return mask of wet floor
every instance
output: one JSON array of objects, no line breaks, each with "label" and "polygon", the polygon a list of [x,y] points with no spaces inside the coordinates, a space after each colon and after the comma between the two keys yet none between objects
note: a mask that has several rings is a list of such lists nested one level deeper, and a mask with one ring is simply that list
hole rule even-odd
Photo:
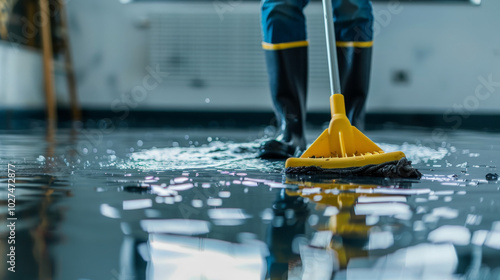
[{"label": "wet floor", "polygon": [[[310,279],[500,279],[500,188],[496,176],[500,153],[499,134],[458,131],[453,132],[402,130],[372,131],[365,133],[387,151],[403,150],[425,176],[420,180],[400,180],[305,177],[286,178],[281,172],[284,166],[283,161],[264,161],[255,158],[256,149],[263,134],[257,130],[155,130],[82,129],[74,130],[14,132],[5,130],[0,136],[1,193],[0,226],[2,260],[0,266],[0,279]],[[309,131],[311,142],[320,131]]]}]

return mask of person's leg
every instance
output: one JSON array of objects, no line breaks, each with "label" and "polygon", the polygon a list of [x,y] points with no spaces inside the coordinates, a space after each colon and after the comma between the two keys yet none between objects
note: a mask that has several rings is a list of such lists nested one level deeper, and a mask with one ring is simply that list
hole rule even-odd
[{"label": "person's leg", "polygon": [[353,125],[361,129],[364,127],[364,108],[368,93],[369,87],[373,38],[373,14],[371,0],[333,0],[333,5],[335,21],[335,27],[337,50],[337,55],[339,63],[339,73],[341,81],[342,92],[345,96],[346,112],[348,117]]},{"label": "person's leg", "polygon": [[307,4],[309,0],[262,0],[262,17],[263,47],[265,51],[266,64],[268,72],[271,95],[278,124],[278,132],[275,139],[265,142],[260,147],[259,156],[263,158],[285,158],[299,154],[305,150],[306,144],[304,129],[306,113],[307,83],[307,54],[306,27],[303,9]]}]

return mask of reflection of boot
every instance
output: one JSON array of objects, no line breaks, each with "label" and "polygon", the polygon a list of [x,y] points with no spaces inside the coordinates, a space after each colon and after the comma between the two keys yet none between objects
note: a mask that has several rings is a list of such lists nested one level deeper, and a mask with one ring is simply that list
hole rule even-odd
[{"label": "reflection of boot", "polygon": [[265,52],[269,78],[270,82],[270,88],[279,130],[275,139],[265,142],[260,146],[259,157],[264,158],[286,158],[299,155],[306,149],[306,143],[304,130],[306,113],[307,81],[307,47],[297,47],[280,50],[266,50]]},{"label": "reflection of boot", "polygon": [[363,130],[364,124],[365,111],[364,109],[369,87],[372,47],[337,47],[337,52],[339,68],[339,73],[341,82],[342,92],[345,97],[346,112],[351,124],[359,129]]},{"label": "reflection of boot", "polygon": [[287,195],[286,190],[282,189],[272,207],[274,215],[273,221],[269,226],[266,239],[270,254],[267,259],[268,265],[267,279],[274,280],[288,279],[287,277],[290,265],[298,262],[300,258],[298,254],[292,250],[292,243],[296,237],[305,235],[306,229],[306,221],[309,216],[309,211],[307,203],[299,196],[291,196]]}]

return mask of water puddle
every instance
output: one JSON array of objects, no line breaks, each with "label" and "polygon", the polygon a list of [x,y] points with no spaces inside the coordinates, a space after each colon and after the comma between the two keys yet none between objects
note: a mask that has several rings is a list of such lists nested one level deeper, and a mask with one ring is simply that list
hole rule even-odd
[{"label": "water puddle", "polygon": [[[281,279],[497,279],[500,275],[500,186],[495,178],[500,150],[494,144],[498,135],[461,132],[448,135],[447,143],[424,142],[431,137],[423,132],[387,131],[373,133],[373,138],[386,152],[402,150],[425,176],[420,180],[398,180],[367,178],[329,178],[325,176],[303,176],[287,177],[282,174],[284,161],[265,161],[254,158],[261,138],[256,140],[251,131],[136,131],[130,130],[98,135],[95,131],[75,133],[63,130],[50,137],[44,134],[26,133],[0,135],[0,165],[16,165],[16,266],[19,272],[12,274],[0,271],[1,279],[236,279]],[[4,203],[0,213],[4,217],[0,222],[1,246],[7,246],[10,231],[7,225],[8,206]],[[0,195],[8,196],[8,176],[0,174]]]}]

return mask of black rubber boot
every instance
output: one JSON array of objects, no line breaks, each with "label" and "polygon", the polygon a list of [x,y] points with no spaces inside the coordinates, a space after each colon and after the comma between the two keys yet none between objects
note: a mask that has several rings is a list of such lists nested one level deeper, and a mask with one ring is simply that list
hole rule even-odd
[{"label": "black rubber boot", "polygon": [[337,53],[342,93],[345,97],[346,114],[352,125],[357,127],[358,129],[363,130],[364,126],[365,112],[365,105],[368,94],[370,77],[371,64],[372,48],[370,47],[337,47]]},{"label": "black rubber boot", "polygon": [[294,156],[299,156],[306,148],[305,129],[306,107],[307,90],[308,60],[307,47],[299,47],[281,50],[266,50],[265,54],[270,84],[270,89],[278,125],[278,131],[276,137],[272,140],[264,142],[259,149],[259,157],[267,159],[282,159]]}]

